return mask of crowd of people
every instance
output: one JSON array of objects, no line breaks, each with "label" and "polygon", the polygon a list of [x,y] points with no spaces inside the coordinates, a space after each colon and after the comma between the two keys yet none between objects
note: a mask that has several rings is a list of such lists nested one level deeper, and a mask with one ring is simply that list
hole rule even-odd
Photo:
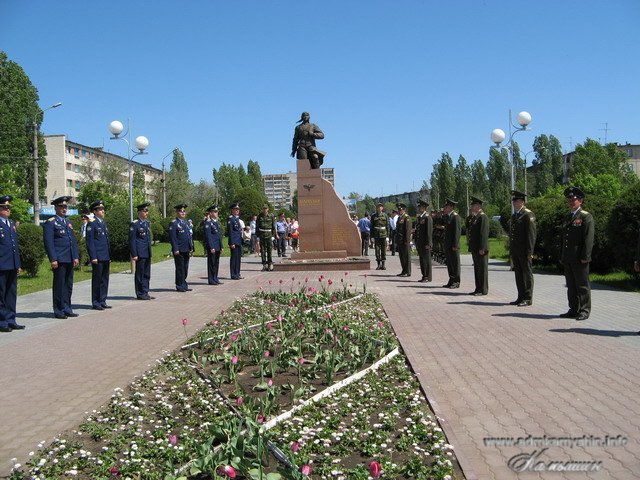
[{"label": "crowd of people", "polygon": [[[362,238],[362,255],[368,255],[370,247],[374,248],[378,270],[386,270],[386,253],[399,254],[401,267],[400,277],[411,277],[411,248],[416,247],[419,258],[420,282],[432,282],[432,260],[446,263],[449,281],[442,288],[460,288],[460,241],[463,220],[456,211],[457,202],[448,198],[442,211],[428,213],[429,203],[420,199],[414,226],[404,203],[398,203],[391,215],[385,214],[383,203],[377,204],[375,213],[355,220]],[[220,257],[225,247],[224,236],[230,252],[230,280],[242,280],[241,272],[243,249],[261,256],[263,271],[273,271],[272,250],[276,250],[278,257],[286,257],[287,247],[298,250],[299,228],[297,220],[271,214],[266,203],[259,215],[253,215],[247,226],[240,217],[240,205],[235,203],[230,206],[224,235],[217,205],[210,205],[202,224],[209,285],[220,285],[219,275]],[[585,195],[578,187],[567,187],[564,192],[568,209],[561,226],[561,257],[567,288],[568,311],[559,317],[586,320],[591,312],[591,291],[589,281],[589,268],[594,240],[594,220],[592,215],[582,208]],[[57,318],[77,317],[71,306],[74,269],[79,265],[80,255],[72,224],[66,217],[69,196],[61,196],[52,201],[56,214],[43,223],[43,241],[53,274],[53,315]],[[513,213],[510,224],[510,257],[515,277],[517,297],[511,304],[521,307],[532,306],[534,283],[532,264],[536,239],[536,223],[534,213],[526,207],[526,194],[512,190]],[[16,320],[17,279],[21,269],[16,223],[10,219],[12,196],[0,196],[0,333],[24,329]],[[107,304],[111,258],[109,232],[105,219],[105,202],[98,200],[90,205],[91,213],[84,216],[81,235],[87,246],[88,262],[92,268],[91,297],[93,310],[104,310],[112,307]],[[469,251],[472,255],[475,289],[469,294],[479,296],[488,295],[489,220],[483,209],[483,199],[471,196],[469,216],[465,219]],[[131,259],[135,264],[134,281],[135,295],[138,300],[152,300],[149,289],[151,275],[152,239],[149,221],[149,202],[137,206],[137,218],[129,226],[129,247]],[[194,252],[193,223],[186,218],[188,204],[175,205],[176,218],[169,225],[169,235],[175,270],[175,287],[178,292],[192,291],[187,281],[190,259]],[[640,233],[634,263],[635,272],[640,272]]]}]

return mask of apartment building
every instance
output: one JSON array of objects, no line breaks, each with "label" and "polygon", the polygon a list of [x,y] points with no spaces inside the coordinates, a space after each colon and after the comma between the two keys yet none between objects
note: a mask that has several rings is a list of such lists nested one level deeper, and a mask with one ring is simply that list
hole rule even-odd
[{"label": "apartment building", "polygon": [[[263,175],[263,186],[265,195],[270,204],[275,207],[282,207],[291,208],[294,194],[297,188],[297,174],[294,172],[287,172],[289,173],[271,174]],[[321,176],[328,181],[335,187],[335,168],[321,168]]]},{"label": "apartment building", "polygon": [[[48,168],[47,177],[47,185],[42,205],[48,205],[52,199],[65,195],[72,197],[71,203],[75,202],[82,186],[86,182],[99,179],[101,167],[109,162],[120,161],[127,165],[128,159],[106,151],[99,147],[91,147],[68,140],[64,135],[48,135],[44,137],[47,153]],[[150,188],[151,181],[162,179],[162,170],[132,160],[134,168],[141,167],[145,177],[145,198],[155,203],[160,199],[154,198]],[[128,185],[128,168],[123,172],[124,180]]]}]

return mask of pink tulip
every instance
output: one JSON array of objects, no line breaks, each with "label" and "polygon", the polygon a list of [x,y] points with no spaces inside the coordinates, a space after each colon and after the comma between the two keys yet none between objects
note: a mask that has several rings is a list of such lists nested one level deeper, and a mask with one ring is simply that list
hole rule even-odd
[{"label": "pink tulip", "polygon": [[293,442],[291,445],[291,450],[293,453],[297,453],[300,449],[301,447],[299,443],[297,442]]},{"label": "pink tulip", "polygon": [[231,363],[235,365],[236,364],[238,363],[238,357],[236,356],[232,356],[231,361]]},{"label": "pink tulip", "polygon": [[185,318],[184,317],[181,321],[183,326],[186,326],[188,322],[189,321]]},{"label": "pink tulip", "polygon": [[304,357],[300,357],[298,360],[298,363],[301,365],[305,363],[305,361]]},{"label": "pink tulip", "polygon": [[309,279],[307,276],[305,279],[305,283],[308,283]]},{"label": "pink tulip", "polygon": [[[270,285],[272,284],[272,280],[269,280],[268,283]],[[271,303],[270,298],[269,300],[268,298],[267,303]]]},{"label": "pink tulip", "polygon": [[224,315],[225,311],[224,308],[222,311],[221,309],[220,315]]},{"label": "pink tulip", "polygon": [[334,282],[330,279],[328,279],[328,284],[330,287],[333,283]]},{"label": "pink tulip", "polygon": [[168,436],[168,440],[171,445],[176,445],[178,440],[177,437],[177,435],[173,434],[169,434]]},{"label": "pink tulip", "polygon": [[268,330],[272,329],[273,327],[273,326],[272,322],[267,322],[265,326]]},{"label": "pink tulip", "polygon": [[[271,304],[272,303],[272,299],[268,298],[267,301],[268,304]],[[271,284],[271,281],[268,282]]]},{"label": "pink tulip", "polygon": [[235,334],[233,335],[231,335],[230,338],[231,341],[234,342],[237,340],[238,336]]},{"label": "pink tulip", "polygon": [[227,465],[223,467],[219,467],[217,470],[218,475],[222,475],[226,476],[230,478],[236,478],[236,473],[235,469],[231,466]]},{"label": "pink tulip", "polygon": [[284,284],[283,283],[283,279],[280,279],[279,282],[280,285]]},{"label": "pink tulip", "polygon": [[300,328],[298,329],[304,329],[305,326],[304,323],[299,323],[298,327]]},{"label": "pink tulip", "polygon": [[381,474],[381,467],[379,463],[375,461],[372,461],[369,466],[370,475],[374,478],[379,478]]},{"label": "pink tulip", "polygon": [[218,320],[214,320],[212,323],[213,326],[215,326],[219,325],[219,321]]},{"label": "pink tulip", "polygon": [[265,422],[266,418],[264,415],[260,414],[257,417],[257,423],[261,424]]},{"label": "pink tulip", "polygon": [[120,476],[120,473],[118,468],[116,467],[118,466],[112,466],[109,470],[111,476]]},{"label": "pink tulip", "polygon": [[269,351],[265,351],[263,354],[264,359],[265,358],[268,358],[270,356],[270,352]]},{"label": "pink tulip", "polygon": [[243,405],[243,399],[242,397],[238,397],[236,400],[236,405],[239,407]]},{"label": "pink tulip", "polygon": [[307,464],[304,464],[300,469],[301,473],[304,475],[309,475],[312,473],[312,469],[311,465]]},{"label": "pink tulip", "polygon": [[271,379],[269,379],[267,383],[267,384],[269,387],[273,386],[273,380]]},{"label": "pink tulip", "polygon": [[348,325],[344,325],[343,327],[343,331],[348,331],[349,329]]},{"label": "pink tulip", "polygon": [[347,276],[348,274],[348,272],[344,272],[344,275]]}]

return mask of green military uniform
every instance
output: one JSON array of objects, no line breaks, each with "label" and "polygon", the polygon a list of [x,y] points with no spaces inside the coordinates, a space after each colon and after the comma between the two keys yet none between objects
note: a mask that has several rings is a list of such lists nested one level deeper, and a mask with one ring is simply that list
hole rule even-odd
[{"label": "green military uniform", "polygon": [[398,209],[402,209],[396,221],[395,239],[402,269],[401,273],[397,276],[411,276],[410,246],[412,226],[410,217],[406,212],[406,205],[402,204],[398,204]]},{"label": "green military uniform", "polygon": [[419,257],[420,267],[422,276],[419,282],[430,282],[432,279],[432,260],[431,255],[433,244],[433,219],[426,209],[430,204],[421,200],[419,206],[424,207],[425,211],[417,216],[414,236],[415,244]]},{"label": "green military uniform", "polygon": [[384,212],[375,212],[371,217],[371,236],[374,241],[375,253],[377,264],[377,270],[385,270],[386,252],[386,241],[388,236],[389,216]]},{"label": "green military uniform", "polygon": [[[454,210],[448,214],[444,214],[443,219],[445,230],[443,245],[444,253],[446,261],[449,278],[448,283],[443,287],[448,288],[459,288],[460,284],[460,255],[459,244],[461,233],[461,218]],[[458,203],[448,199],[446,204],[454,208]]]},{"label": "green military uniform", "polygon": [[[580,203],[580,207],[566,216],[562,224],[561,261],[564,267],[564,271],[567,287],[567,296],[570,310],[560,316],[564,318],[575,318],[582,321],[589,317],[591,309],[591,294],[589,280],[589,264],[594,242],[594,221],[592,215],[583,209]],[[584,196],[583,192],[576,187],[568,187],[565,191],[565,197],[571,199],[576,198],[582,200]]]},{"label": "green military uniform", "polygon": [[268,271],[273,270],[272,255],[272,249],[273,247],[272,238],[276,236],[275,216],[264,211],[269,207],[265,207],[260,215],[259,214],[256,220],[256,233],[258,237],[260,246],[261,258],[263,267],[262,271]]},{"label": "green military uniform", "polygon": [[[527,306],[532,304],[534,281],[532,269],[532,260],[536,239],[536,226],[535,217],[532,211],[528,209],[523,205],[521,209],[514,213],[511,218],[510,233],[510,242],[509,246],[511,261],[513,266],[518,294],[517,299],[511,303],[512,305]],[[517,191],[512,191],[512,200],[525,200],[526,195]]]},{"label": "green military uniform", "polygon": [[[472,214],[469,219],[467,234],[468,242],[468,248],[472,255],[474,271],[475,285],[475,290],[470,294],[475,295],[487,295],[488,291],[489,226],[489,219],[483,210],[479,210],[476,214]],[[482,200],[472,196],[471,205],[477,204],[482,205]]]}]

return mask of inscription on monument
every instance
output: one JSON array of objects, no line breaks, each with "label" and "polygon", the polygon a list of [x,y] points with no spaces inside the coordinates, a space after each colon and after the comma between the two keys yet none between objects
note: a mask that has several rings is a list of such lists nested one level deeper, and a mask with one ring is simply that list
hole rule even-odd
[{"label": "inscription on monument", "polygon": [[345,227],[340,225],[334,225],[331,229],[331,236],[333,245],[339,245],[341,246],[346,244],[348,237],[348,233]]},{"label": "inscription on monument", "polygon": [[301,206],[320,206],[321,204],[321,198],[300,198],[298,199],[300,207]]}]

